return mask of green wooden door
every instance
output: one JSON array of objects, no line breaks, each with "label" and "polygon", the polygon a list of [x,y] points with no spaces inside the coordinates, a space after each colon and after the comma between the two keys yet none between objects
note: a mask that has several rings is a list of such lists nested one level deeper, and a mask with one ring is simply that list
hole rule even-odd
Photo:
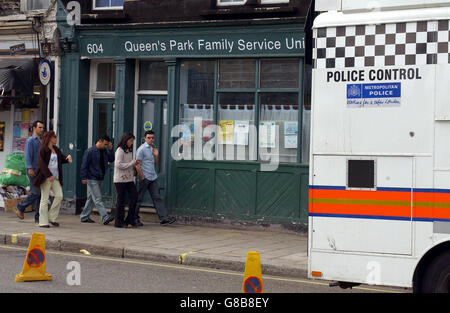
[{"label": "green wooden door", "polygon": [[[158,176],[157,180],[161,197],[165,199],[167,190],[166,186],[167,176],[167,162],[168,158],[167,137],[168,133],[167,124],[167,96],[146,96],[139,96],[138,103],[137,133],[136,138],[138,145],[137,147],[144,143],[144,135],[146,130],[153,130],[155,133],[155,144],[159,151],[159,161],[156,170]],[[154,206],[148,192],[147,192],[142,202],[142,206]]]},{"label": "green wooden door", "polygon": [[[114,99],[94,99],[93,112],[93,136],[92,141],[93,145],[97,142],[98,136],[106,134],[111,138],[114,144],[113,150],[115,146],[113,127],[114,121]],[[113,179],[114,163],[111,163],[106,170],[105,176],[102,185],[102,190],[103,200],[106,207],[113,207],[114,203],[114,196]]]}]

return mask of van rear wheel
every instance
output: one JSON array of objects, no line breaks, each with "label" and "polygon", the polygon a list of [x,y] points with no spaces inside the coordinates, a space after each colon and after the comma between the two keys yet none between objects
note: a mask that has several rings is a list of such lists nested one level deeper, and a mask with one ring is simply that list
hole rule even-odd
[{"label": "van rear wheel", "polygon": [[439,256],[431,262],[424,275],[422,292],[429,293],[450,293],[450,251],[447,251]]}]

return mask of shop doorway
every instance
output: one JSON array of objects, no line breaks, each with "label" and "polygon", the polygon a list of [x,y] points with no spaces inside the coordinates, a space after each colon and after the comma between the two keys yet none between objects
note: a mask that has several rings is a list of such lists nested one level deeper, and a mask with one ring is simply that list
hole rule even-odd
[{"label": "shop doorway", "polygon": [[[136,137],[138,145],[137,149],[141,144],[145,143],[144,136],[146,130],[153,130],[155,133],[155,144],[159,152],[159,161],[156,170],[158,176],[157,180],[161,197],[164,199],[166,198],[166,185],[167,173],[166,169],[167,159],[167,131],[167,96],[141,95],[138,99],[137,132]],[[153,203],[147,191],[141,205],[142,207],[152,207]]]},{"label": "shop doorway", "polygon": [[[94,99],[93,106],[93,134],[92,143],[93,145],[97,142],[98,136],[105,134],[111,138],[113,142],[113,146],[114,152],[117,144],[114,139],[114,99]],[[104,179],[102,185],[102,194],[104,203],[106,207],[113,207],[114,203],[113,173],[114,169],[114,164],[110,164],[106,170]]]}]

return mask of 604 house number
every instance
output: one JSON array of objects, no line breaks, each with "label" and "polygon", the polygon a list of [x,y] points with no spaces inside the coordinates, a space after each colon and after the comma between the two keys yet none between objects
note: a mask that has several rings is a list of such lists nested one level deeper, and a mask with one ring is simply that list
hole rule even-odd
[{"label": "604 house number", "polygon": [[88,44],[87,47],[87,52],[90,54],[94,54],[103,53],[103,49],[102,44],[97,44],[93,43],[95,44]]}]

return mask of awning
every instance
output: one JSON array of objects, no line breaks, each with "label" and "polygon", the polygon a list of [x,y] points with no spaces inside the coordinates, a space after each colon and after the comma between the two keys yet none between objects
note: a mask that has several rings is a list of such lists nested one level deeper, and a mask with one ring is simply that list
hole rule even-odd
[{"label": "awning", "polygon": [[36,70],[35,65],[35,59],[27,59],[5,58],[0,60],[0,95],[1,95],[14,89],[22,96],[29,96],[33,95],[33,87],[34,75]]}]

